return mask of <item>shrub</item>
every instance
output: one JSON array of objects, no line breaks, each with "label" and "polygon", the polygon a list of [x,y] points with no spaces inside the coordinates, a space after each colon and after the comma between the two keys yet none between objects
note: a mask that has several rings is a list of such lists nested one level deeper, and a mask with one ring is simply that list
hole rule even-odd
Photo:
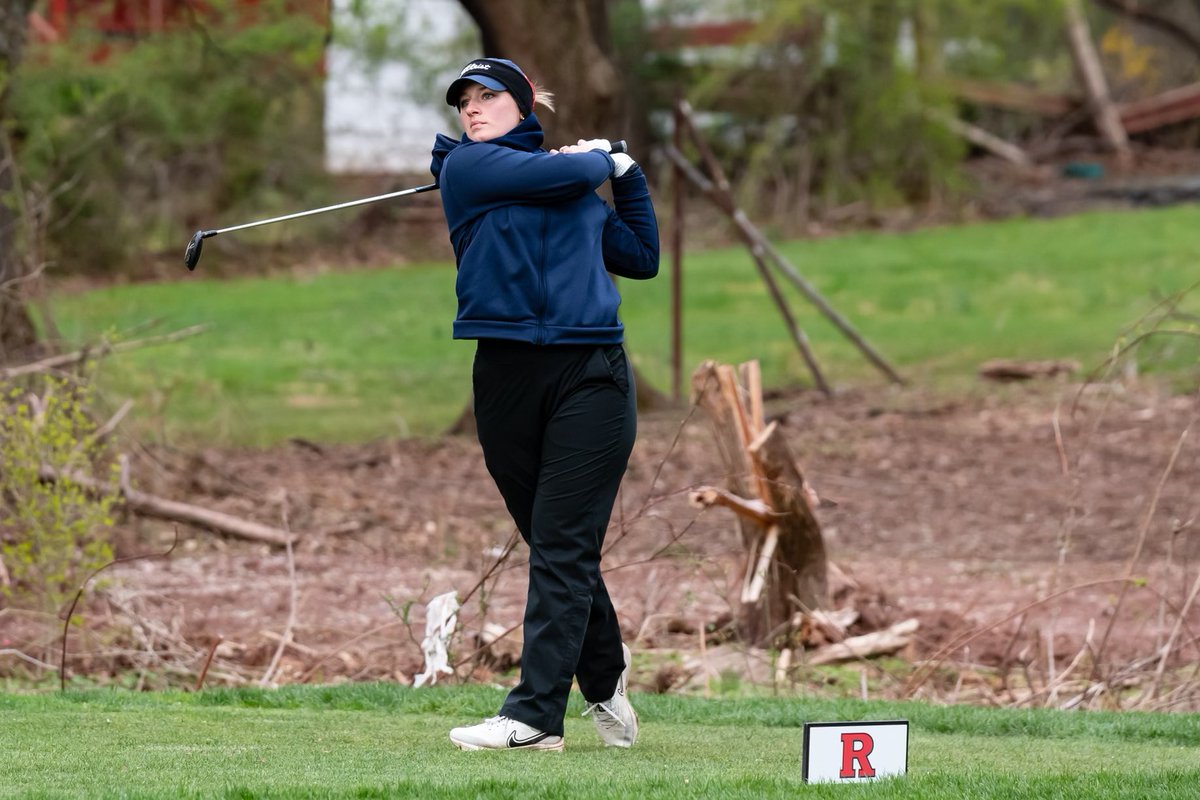
[{"label": "shrub", "polygon": [[[115,465],[96,438],[96,426],[86,411],[91,394],[87,386],[47,378],[40,395],[28,389],[9,386],[4,393],[4,412],[0,427],[0,557],[8,576],[0,585],[0,596],[16,604],[47,611],[57,611],[88,574],[113,558],[108,538],[112,524],[111,509],[117,498],[114,477]],[[84,487],[83,480],[103,486],[113,484],[112,490],[97,492]]]}]

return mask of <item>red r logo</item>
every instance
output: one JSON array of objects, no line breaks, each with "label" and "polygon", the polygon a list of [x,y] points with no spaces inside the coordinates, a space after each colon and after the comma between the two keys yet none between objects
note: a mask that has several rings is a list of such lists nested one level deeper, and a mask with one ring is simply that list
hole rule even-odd
[{"label": "red r logo", "polygon": [[[870,778],[875,776],[875,770],[871,765],[868,757],[873,750],[874,744],[873,738],[867,733],[842,733],[841,737],[842,745],[842,766],[839,778]],[[858,765],[857,773],[855,767],[855,761]]]}]

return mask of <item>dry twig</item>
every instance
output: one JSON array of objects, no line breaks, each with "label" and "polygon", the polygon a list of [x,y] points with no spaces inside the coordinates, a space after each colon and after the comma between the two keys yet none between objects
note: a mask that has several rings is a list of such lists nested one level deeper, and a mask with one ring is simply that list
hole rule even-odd
[{"label": "dry twig", "polygon": [[[296,616],[298,594],[293,547],[290,539],[285,542],[289,584],[289,612],[283,633],[280,637],[278,645],[266,670],[259,681],[260,685],[266,686],[270,684],[285,649],[291,642]],[[285,494],[281,514],[284,530],[290,534],[290,526],[288,516],[288,501]]]},{"label": "dry twig", "polygon": [[117,564],[152,558],[166,558],[174,551],[179,542],[178,529],[174,530],[174,537],[171,547],[162,554],[143,554],[115,559],[94,570],[81,584],[70,605],[65,615],[61,645],[60,680],[60,690],[65,691],[66,673],[67,641],[70,622],[78,602],[86,588],[87,584],[101,572],[106,569]]},{"label": "dry twig", "polygon": [[1098,677],[1101,661],[1110,636],[1120,612],[1129,586],[1132,582],[1133,571],[1145,543],[1151,522],[1155,513],[1165,485],[1174,467],[1190,429],[1190,424],[1182,433],[1160,478],[1138,532],[1138,536],[1134,551],[1129,560],[1119,593],[1103,637],[1097,650],[1092,672],[1093,679]]},{"label": "dry twig", "polygon": [[112,344],[104,341],[97,346],[50,357],[26,364],[13,367],[0,368],[0,380],[5,380],[26,375],[42,373],[79,364],[93,358],[100,358],[112,353],[122,352],[145,346],[177,341],[197,335],[207,330],[208,325],[196,325],[173,333],[155,337]]}]

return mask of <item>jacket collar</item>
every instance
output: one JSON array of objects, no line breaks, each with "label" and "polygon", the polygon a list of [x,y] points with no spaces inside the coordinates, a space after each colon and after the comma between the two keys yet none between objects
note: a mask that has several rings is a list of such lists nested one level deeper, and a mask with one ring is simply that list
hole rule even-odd
[{"label": "jacket collar", "polygon": [[507,133],[483,143],[475,143],[464,134],[457,140],[440,133],[436,136],[431,167],[431,172],[435,178],[439,178],[444,159],[457,147],[475,144],[492,144],[526,152],[536,152],[540,150],[544,141],[544,133],[536,114],[530,114]]}]

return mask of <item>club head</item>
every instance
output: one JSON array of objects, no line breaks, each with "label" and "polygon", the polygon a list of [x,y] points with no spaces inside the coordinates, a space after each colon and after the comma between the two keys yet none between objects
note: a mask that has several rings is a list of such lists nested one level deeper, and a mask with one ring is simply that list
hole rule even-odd
[{"label": "club head", "polygon": [[184,261],[189,271],[194,271],[201,255],[204,236],[204,232],[198,229],[191,239],[186,249]]}]

